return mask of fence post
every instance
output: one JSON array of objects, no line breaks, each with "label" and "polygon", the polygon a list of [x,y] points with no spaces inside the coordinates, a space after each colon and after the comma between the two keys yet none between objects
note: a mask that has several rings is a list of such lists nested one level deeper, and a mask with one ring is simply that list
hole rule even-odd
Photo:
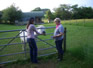
[{"label": "fence post", "polygon": [[66,26],[64,29],[64,52],[66,52]]},{"label": "fence post", "polygon": [[25,35],[25,31],[23,31],[24,41],[24,46],[25,58],[26,60],[26,44]]}]

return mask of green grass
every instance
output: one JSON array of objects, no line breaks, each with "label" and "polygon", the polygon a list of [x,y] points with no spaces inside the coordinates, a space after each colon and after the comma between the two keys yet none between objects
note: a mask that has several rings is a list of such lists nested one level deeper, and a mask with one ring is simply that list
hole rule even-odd
[{"label": "green grass", "polygon": [[64,21],[66,20],[61,21],[62,23],[66,25],[66,24],[69,25],[67,24],[71,25],[82,26],[93,27],[93,19],[78,19],[74,20],[68,20]]},{"label": "green grass", "polygon": [[20,60],[16,62],[7,64],[3,67],[8,68],[92,68],[93,66],[89,65],[84,62],[80,60],[79,60],[71,55],[71,53],[67,52],[64,54],[64,58],[63,61],[59,62],[58,62],[56,58],[57,56],[57,54],[52,55],[43,57],[38,57],[38,58],[40,62],[39,64],[34,64],[30,63],[29,59],[25,60]]},{"label": "green grass", "polygon": [[[15,59],[15,58],[19,60],[20,59],[21,61],[16,63],[9,64],[6,66],[4,67],[8,67],[11,68],[11,65],[14,68],[16,67],[17,68],[17,67],[24,68],[22,67],[26,68],[28,65],[28,68],[36,68],[34,67],[41,68],[46,68],[48,65],[48,68],[93,68],[93,45],[92,47],[93,43],[93,19],[87,19],[83,20],[82,19],[78,20],[72,20],[62,21],[63,26],[67,28],[67,52],[65,53],[63,61],[58,63],[56,58],[57,56],[57,54],[46,57],[39,57],[38,59],[40,60],[41,64],[37,65],[32,64],[28,63],[31,62],[27,60],[22,61],[22,59],[25,57],[24,54],[17,55],[5,57],[0,58],[1,60],[2,58],[2,61],[6,60],[10,60]],[[4,48],[4,51],[0,52],[1,55],[4,54],[19,52],[23,51],[22,50],[22,45],[12,45],[8,46],[5,50]],[[25,26],[21,26],[7,25],[0,24],[0,30],[8,30],[23,29],[25,28]],[[17,34],[19,32],[17,31],[18,32],[6,33],[8,34],[4,33],[2,33],[1,32],[0,37],[11,37]],[[49,47],[49,45],[45,45],[45,44],[41,42],[37,42],[38,49],[39,48],[45,48]],[[39,54],[49,53],[57,50],[55,49],[48,49],[50,50],[40,51]],[[52,35],[49,35],[45,36],[38,36],[41,38],[45,39],[49,39]],[[47,27],[55,26],[54,22],[49,24],[43,24]],[[7,43],[10,40],[6,40],[2,41],[0,39],[0,45],[3,44]],[[53,32],[55,30],[53,29],[47,29],[46,32],[49,33]],[[19,37],[18,39],[16,39],[12,42],[20,42],[20,41]],[[48,42],[54,45],[55,45],[53,40],[49,41],[46,42]],[[27,49],[29,52],[29,48],[27,45]],[[29,54],[27,54],[27,58],[29,58]],[[24,66],[23,62],[26,62]],[[85,24],[84,22],[85,20]],[[75,23],[76,22],[78,23]],[[6,36],[3,36],[4,35]],[[23,65],[20,65],[21,64]]]}]

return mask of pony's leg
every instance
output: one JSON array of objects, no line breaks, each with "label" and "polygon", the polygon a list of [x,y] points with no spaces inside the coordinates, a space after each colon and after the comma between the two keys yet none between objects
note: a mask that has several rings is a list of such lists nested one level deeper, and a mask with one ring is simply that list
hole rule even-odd
[{"label": "pony's leg", "polygon": [[[24,50],[24,44],[22,44],[22,50]],[[23,40],[22,43],[24,43]]]},{"label": "pony's leg", "polygon": [[[26,45],[28,44],[23,42],[24,44],[22,45],[22,50],[24,50],[27,49]],[[25,45],[24,44],[25,44]]]}]

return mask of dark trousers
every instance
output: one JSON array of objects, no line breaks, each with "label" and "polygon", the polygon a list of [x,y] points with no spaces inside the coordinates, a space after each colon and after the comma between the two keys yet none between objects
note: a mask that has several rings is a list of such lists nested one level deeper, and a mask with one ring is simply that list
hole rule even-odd
[{"label": "dark trousers", "polygon": [[58,58],[63,58],[63,54],[64,52],[62,48],[62,44],[63,40],[64,39],[55,41],[57,52],[58,50]]},{"label": "dark trousers", "polygon": [[30,58],[33,63],[37,63],[37,46],[35,41],[36,40],[32,38],[28,38],[27,41],[29,45],[30,49]]}]

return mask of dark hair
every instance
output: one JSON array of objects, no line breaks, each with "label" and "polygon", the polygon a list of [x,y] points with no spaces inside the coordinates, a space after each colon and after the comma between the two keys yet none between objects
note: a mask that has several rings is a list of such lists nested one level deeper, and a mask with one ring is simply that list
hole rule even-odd
[{"label": "dark hair", "polygon": [[32,24],[33,24],[34,20],[34,18],[32,16],[29,20],[29,22],[28,22],[26,27],[28,30],[29,25]]}]

